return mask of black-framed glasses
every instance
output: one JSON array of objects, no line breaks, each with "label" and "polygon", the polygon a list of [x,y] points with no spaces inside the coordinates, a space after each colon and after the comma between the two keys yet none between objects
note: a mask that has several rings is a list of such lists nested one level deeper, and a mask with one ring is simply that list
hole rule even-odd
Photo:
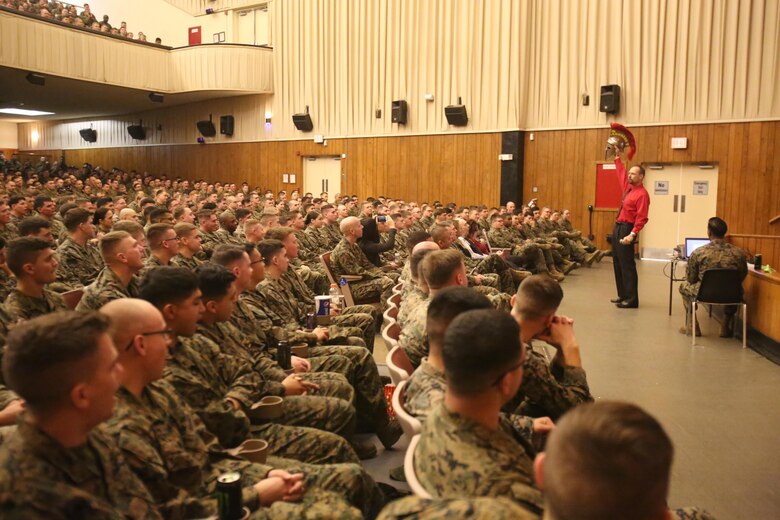
[{"label": "black-framed glasses", "polygon": [[[163,329],[163,330],[147,332],[137,334],[136,336],[141,335],[139,336],[147,337],[157,335],[161,335],[165,336],[167,340],[172,341],[175,339],[176,335],[174,329]],[[125,350],[129,350],[135,342],[135,336],[125,348]]]},{"label": "black-framed glasses", "polygon": [[180,241],[180,237],[176,236],[171,238],[163,239],[162,242],[166,242],[169,241],[174,240],[178,242]]},{"label": "black-framed glasses", "polygon": [[506,375],[512,372],[513,372],[519,368],[524,365],[524,359],[521,359],[520,362],[519,362],[509,369],[504,372],[498,377],[497,377],[492,386],[497,386]]}]

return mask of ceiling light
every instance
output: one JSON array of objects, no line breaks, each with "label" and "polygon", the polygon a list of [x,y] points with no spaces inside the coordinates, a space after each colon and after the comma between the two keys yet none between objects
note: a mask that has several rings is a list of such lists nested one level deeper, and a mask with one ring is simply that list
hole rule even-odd
[{"label": "ceiling light", "polygon": [[0,113],[5,114],[17,115],[24,116],[33,116],[52,115],[55,113],[53,112],[42,111],[25,109],[11,108],[0,108]]}]

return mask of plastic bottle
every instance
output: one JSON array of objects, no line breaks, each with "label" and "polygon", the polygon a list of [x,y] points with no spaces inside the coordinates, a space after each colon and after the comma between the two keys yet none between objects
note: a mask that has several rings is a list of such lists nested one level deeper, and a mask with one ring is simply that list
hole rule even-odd
[{"label": "plastic bottle", "polygon": [[332,316],[334,314],[341,309],[341,295],[337,285],[334,283],[330,285],[329,294],[331,299],[330,304],[330,312]]}]

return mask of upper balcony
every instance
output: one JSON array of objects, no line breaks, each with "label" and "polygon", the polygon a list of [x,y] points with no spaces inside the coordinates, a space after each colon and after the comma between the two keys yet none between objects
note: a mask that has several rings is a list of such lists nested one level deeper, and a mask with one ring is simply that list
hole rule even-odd
[{"label": "upper balcony", "polygon": [[273,92],[273,49],[249,45],[219,44],[174,48],[131,40],[21,13],[0,7],[0,67],[9,68],[118,87],[168,94],[201,92],[215,98],[227,95],[248,94],[268,94]]}]

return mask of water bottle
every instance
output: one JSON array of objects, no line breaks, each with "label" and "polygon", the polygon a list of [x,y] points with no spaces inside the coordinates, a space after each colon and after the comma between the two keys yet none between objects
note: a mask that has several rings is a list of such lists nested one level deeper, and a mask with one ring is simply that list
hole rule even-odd
[{"label": "water bottle", "polygon": [[287,370],[292,368],[291,361],[291,351],[288,342],[285,340],[279,340],[277,347],[277,362],[281,368]]},{"label": "water bottle", "polygon": [[330,314],[332,315],[337,313],[341,308],[340,299],[341,301],[341,295],[337,285],[334,283],[330,285],[329,293],[330,299]]}]

